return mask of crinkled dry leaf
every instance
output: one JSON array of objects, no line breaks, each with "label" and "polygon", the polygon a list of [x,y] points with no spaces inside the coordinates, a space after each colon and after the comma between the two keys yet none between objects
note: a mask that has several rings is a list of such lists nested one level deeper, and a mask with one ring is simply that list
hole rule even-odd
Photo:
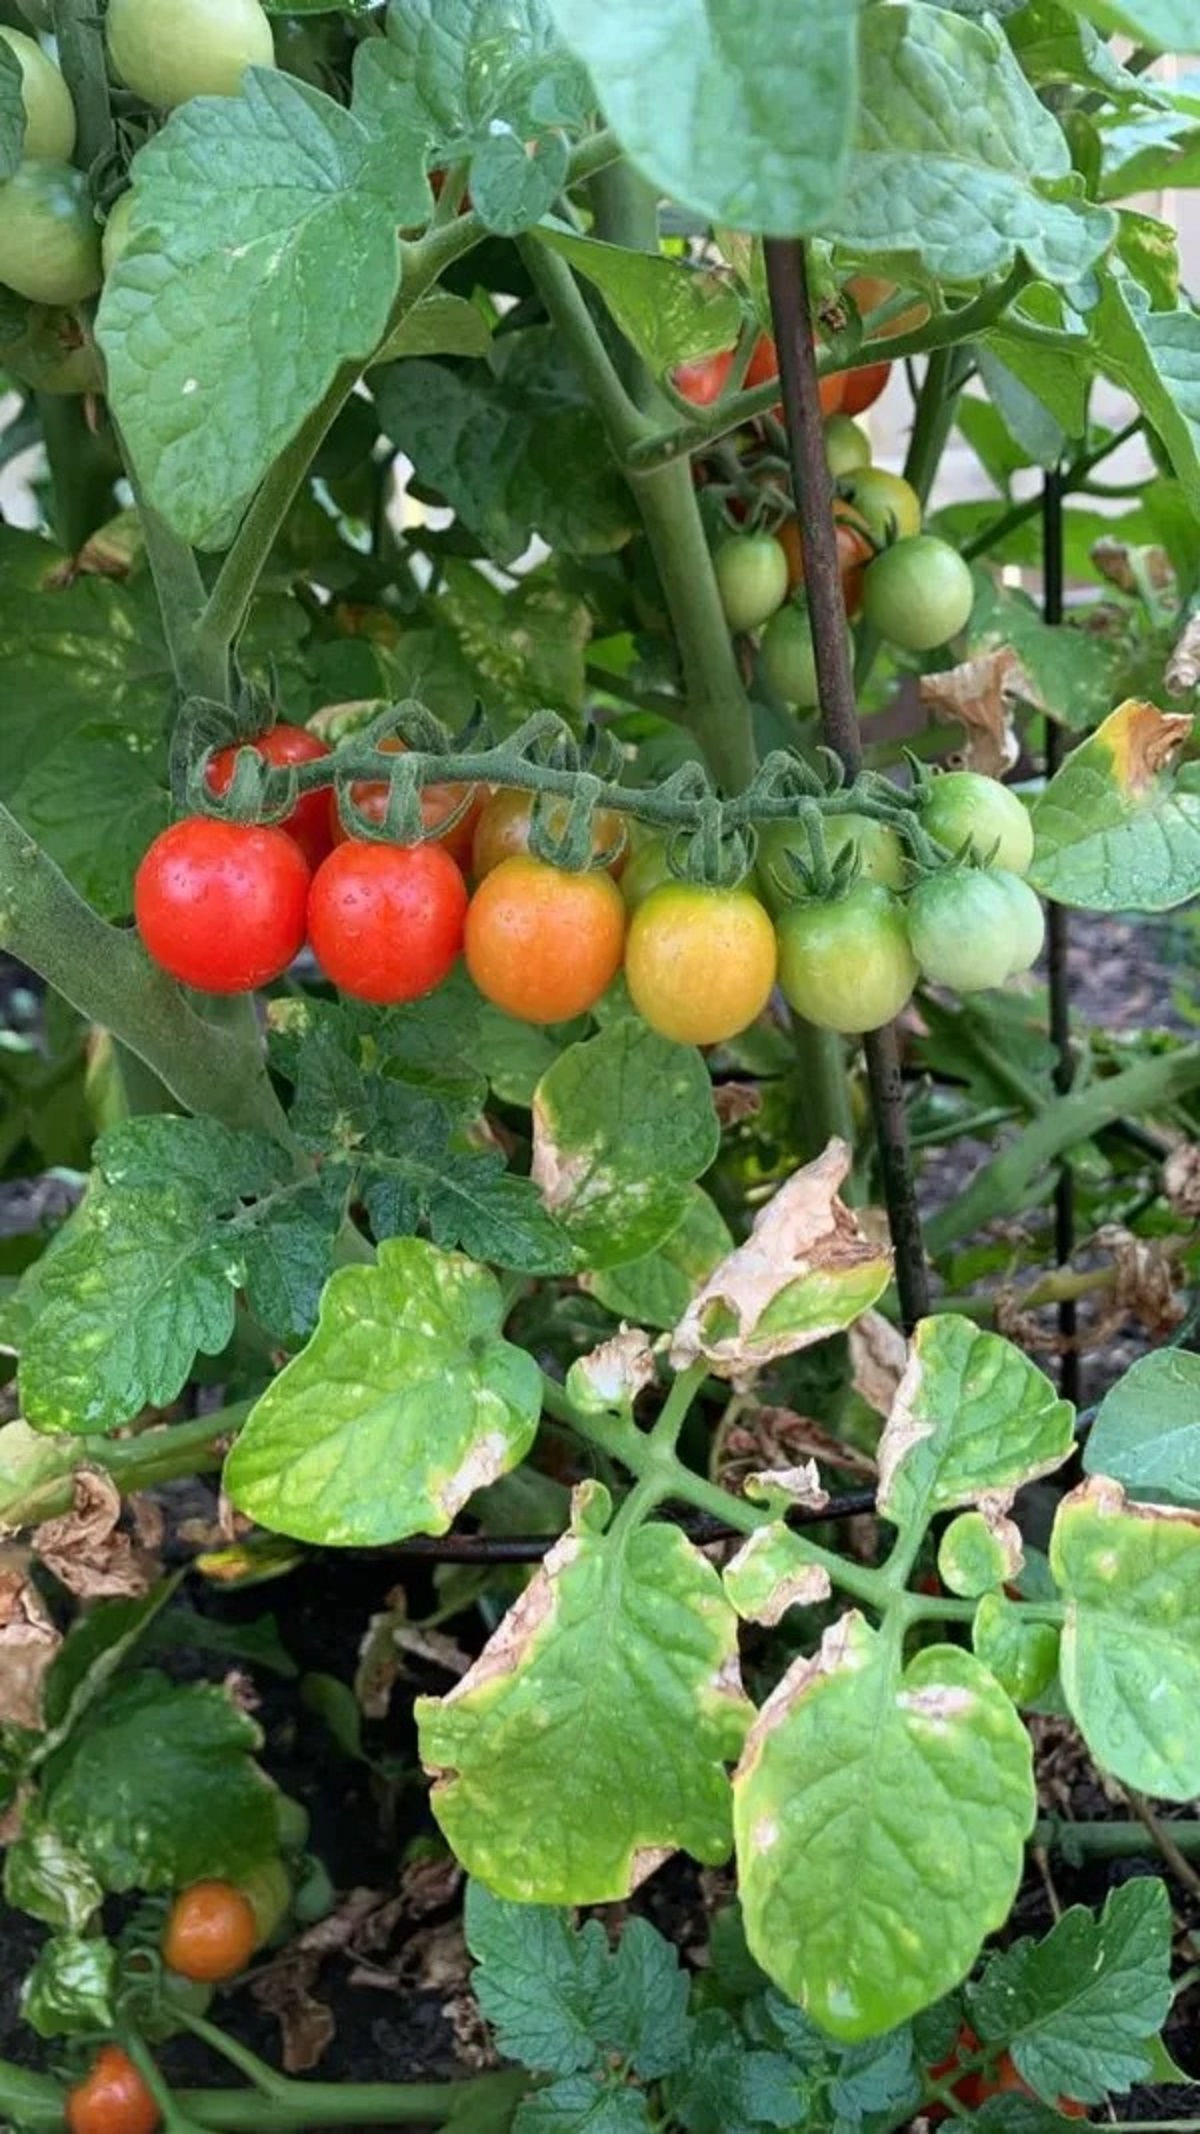
[{"label": "crinkled dry leaf", "polygon": [[850,1169],[851,1155],[845,1142],[834,1138],[820,1157],[794,1174],[757,1216],[750,1237],[720,1264],[696,1295],[671,1339],[671,1363],[679,1371],[703,1358],[722,1376],[737,1376],[823,1339],[853,1323],[885,1288],[891,1269],[891,1252],[865,1238],[854,1213],[839,1198],[838,1189]]},{"label": "crinkled dry leaf", "polygon": [[729,1082],[714,1086],[714,1103],[720,1127],[725,1130],[759,1114],[762,1108],[762,1095],[759,1086],[753,1083]]},{"label": "crinkled dry leaf", "polygon": [[795,1466],[775,1468],[754,1472],[747,1476],[744,1486],[745,1495],[756,1503],[801,1506],[814,1510],[821,1510],[828,1503],[828,1494],[821,1484],[816,1462],[811,1459]]},{"label": "crinkled dry leaf", "polygon": [[107,1474],[83,1468],[73,1477],[74,1507],[70,1513],[43,1523],[33,1535],[33,1551],[68,1591],[81,1598],[121,1597],[136,1598],[148,1592],[160,1569],[152,1553],[136,1546],[132,1537],[120,1530],[122,1502],[119,1490]]},{"label": "crinkled dry leaf", "polygon": [[1180,1324],[1187,1311],[1177,1287],[1178,1271],[1162,1240],[1137,1238],[1122,1226],[1109,1223],[1096,1232],[1096,1244],[1113,1255],[1115,1272],[1114,1316],[1135,1317],[1151,1335],[1164,1336]]},{"label": "crinkled dry leaf", "polygon": [[887,1416],[890,1412],[907,1363],[907,1345],[901,1332],[879,1312],[868,1311],[850,1329],[849,1338],[853,1390],[877,1413]]},{"label": "crinkled dry leaf", "polygon": [[1186,1142],[1173,1149],[1163,1165],[1162,1176],[1163,1191],[1174,1213],[1187,1220],[1194,1221],[1200,1218],[1200,1144]]},{"label": "crinkled dry leaf", "polygon": [[1154,705],[1129,698],[1113,712],[1098,731],[1111,750],[1114,782],[1123,793],[1137,795],[1151,791],[1160,777],[1171,771],[1191,734],[1194,720],[1185,713],[1160,713]]},{"label": "crinkled dry leaf", "polygon": [[21,1571],[0,1571],[0,1721],[39,1731],[42,1724],[42,1691],[44,1678],[62,1640],[37,1591]]},{"label": "crinkled dry leaf", "polygon": [[1040,695],[1013,648],[1002,646],[964,662],[950,670],[922,677],[919,687],[921,701],[932,708],[941,721],[960,724],[966,737],[961,759],[966,767],[981,774],[998,778],[1014,766],[1020,751],[1013,724],[1015,708],[1024,703],[1044,710]]},{"label": "crinkled dry leaf", "polygon": [[642,1389],[654,1381],[656,1370],[650,1338],[644,1330],[622,1325],[619,1333],[573,1363],[567,1375],[566,1388],[570,1399],[585,1412],[611,1413],[631,1409]]},{"label": "crinkled dry leaf", "polygon": [[330,2007],[315,1998],[311,1990],[320,1970],[321,1954],[294,1945],[251,1982],[251,1996],[263,2008],[276,2016],[280,2028],[282,2064],[287,2075],[310,2073],[319,2064],[336,2033],[336,2023]]},{"label": "crinkled dry leaf", "polygon": [[1120,590],[1130,594],[1139,592],[1139,576],[1156,591],[1167,590],[1174,582],[1174,572],[1166,551],[1158,546],[1133,547],[1107,535],[1097,540],[1091,547],[1090,557],[1100,575]]},{"label": "crinkled dry leaf", "polygon": [[1174,697],[1186,696],[1200,687],[1200,613],[1193,613],[1188,619],[1168,659],[1164,673],[1164,682],[1167,693]]},{"label": "crinkled dry leaf", "polygon": [[740,1486],[746,1476],[765,1470],[797,1467],[802,1461],[815,1459],[838,1470],[866,1478],[874,1478],[876,1462],[864,1451],[839,1439],[810,1418],[783,1407],[734,1405],[730,1419],[719,1432],[713,1463],[714,1478],[731,1487]]}]

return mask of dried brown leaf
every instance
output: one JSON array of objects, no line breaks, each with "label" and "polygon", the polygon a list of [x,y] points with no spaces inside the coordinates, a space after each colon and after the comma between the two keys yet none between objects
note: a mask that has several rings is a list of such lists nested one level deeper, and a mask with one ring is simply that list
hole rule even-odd
[{"label": "dried brown leaf", "polygon": [[332,2010],[311,1992],[320,1968],[320,1955],[294,1946],[251,1981],[250,1992],[257,2004],[275,2016],[280,2027],[282,2064],[287,2075],[310,2073],[320,2062],[337,2032]]},{"label": "dried brown leaf", "polygon": [[1163,1165],[1162,1176],[1163,1191],[1173,1211],[1183,1219],[1193,1221],[1200,1219],[1200,1144],[1186,1142],[1173,1149]]},{"label": "dried brown leaf", "polygon": [[74,1507],[70,1513],[43,1523],[35,1532],[32,1543],[35,1553],[67,1590],[81,1598],[122,1597],[137,1598],[149,1591],[159,1573],[158,1559],[119,1528],[123,1505],[118,1488],[107,1474],[86,1468],[78,1470],[73,1479]]},{"label": "dried brown leaf", "polygon": [[0,1721],[39,1731],[42,1724],[42,1691],[46,1673],[63,1640],[35,1588],[21,1570],[0,1570]]},{"label": "dried brown leaf", "polygon": [[862,1316],[849,1331],[849,1342],[853,1389],[870,1407],[883,1416],[889,1415],[907,1362],[907,1347],[902,1333],[880,1313],[871,1311]]},{"label": "dried brown leaf", "polygon": [[1164,673],[1164,683],[1167,693],[1173,697],[1186,696],[1200,687],[1200,612],[1190,615],[1168,659]]},{"label": "dried brown leaf", "polygon": [[943,672],[922,677],[919,686],[920,699],[944,722],[960,724],[964,731],[963,765],[983,775],[999,778],[1014,766],[1019,756],[1019,744],[1014,728],[1014,712],[1023,703],[1044,709],[1040,695],[1013,648],[1002,645]]},{"label": "dried brown leaf", "polygon": [[1115,1270],[1114,1309],[1122,1315],[1135,1317],[1153,1337],[1171,1332],[1184,1319],[1186,1307],[1177,1289],[1178,1271],[1162,1240],[1138,1238],[1118,1224],[1103,1225],[1096,1234],[1096,1244],[1112,1254]]}]

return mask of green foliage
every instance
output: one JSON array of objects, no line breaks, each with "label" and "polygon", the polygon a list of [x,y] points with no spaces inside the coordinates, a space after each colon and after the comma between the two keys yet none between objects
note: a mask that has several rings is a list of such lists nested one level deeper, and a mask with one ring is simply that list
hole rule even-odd
[{"label": "green foliage", "polygon": [[1141,1357],[1103,1399],[1084,1451],[1084,1466],[1090,1474],[1111,1476],[1136,1498],[1184,1506],[1200,1505],[1200,1358],[1182,1349],[1169,1349]]}]

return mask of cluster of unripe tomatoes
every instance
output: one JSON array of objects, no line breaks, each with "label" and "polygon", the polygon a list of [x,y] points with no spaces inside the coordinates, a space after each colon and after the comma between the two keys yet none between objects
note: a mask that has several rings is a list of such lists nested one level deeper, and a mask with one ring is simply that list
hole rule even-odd
[{"label": "cluster of unripe tomatoes", "polygon": [[[214,1878],[193,1884],[175,1897],[168,1914],[160,1946],[164,1976],[170,1985],[208,1989],[237,1977],[275,1932],[288,1908],[291,1887],[281,1862],[268,1863],[240,1885]],[[83,2080],[68,2093],[64,2115],[70,2134],[156,2134],[163,2122],[159,2106],[139,2067],[121,2047],[111,2043],[100,2050]]]},{"label": "cluster of unripe tomatoes", "polygon": [[[135,885],[135,916],[145,946],[156,962],[184,984],[213,993],[248,992],[281,976],[307,940],[324,975],[349,996],[387,1005],[419,999],[443,982],[462,954],[478,991],[506,1014],[536,1024],[565,1022],[591,1009],[623,968],[632,1003],[654,1030],[681,1043],[714,1044],[734,1038],[761,1015],[776,983],[798,1014],[848,1036],[878,1028],[904,1007],[920,975],[964,992],[1000,984],[1036,961],[1043,939],[1042,907],[1022,877],[1033,855],[1029,817],[1018,798],[991,779],[953,771],[933,780],[920,798],[920,824],[953,863],[916,874],[899,831],[884,820],[847,812],[825,814],[820,837],[835,887],[812,894],[812,835],[806,823],[762,825],[756,870],[736,886],[707,886],[672,874],[666,835],[639,831],[629,843],[619,814],[601,807],[592,820],[592,865],[575,873],[553,866],[530,850],[533,796],[507,787],[487,794],[450,784],[425,786],[420,797],[428,840],[414,845],[348,836],[329,790],[307,792],[278,828],[191,816],[159,835],[141,862]],[[329,743],[309,730],[280,724],[251,745],[275,767],[327,756]],[[388,785],[360,779],[350,789],[360,815],[384,823]],[[237,751],[215,754],[206,774],[215,793],[228,791]],[[569,804],[553,799],[546,808],[547,828],[561,834]],[[839,855],[856,847],[857,872]]]}]

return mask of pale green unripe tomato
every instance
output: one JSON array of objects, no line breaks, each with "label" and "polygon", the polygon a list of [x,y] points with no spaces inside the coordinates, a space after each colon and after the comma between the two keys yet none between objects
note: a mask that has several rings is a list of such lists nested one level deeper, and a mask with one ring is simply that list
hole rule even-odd
[{"label": "pale green unripe tomato", "polygon": [[257,0],[109,0],[107,19],[108,54],[114,70],[124,84],[147,103],[157,108],[173,108],[201,95],[237,95],[248,66],[274,66],[275,58],[270,22]]},{"label": "pale green unripe tomato", "polygon": [[90,192],[83,174],[65,163],[26,159],[0,190],[0,283],[35,302],[52,305],[74,305],[97,292],[102,280],[100,233],[94,219]]},{"label": "pale green unripe tomato", "polygon": [[110,275],[130,243],[132,218],[134,210],[134,195],[131,189],[119,196],[110,211],[102,232],[102,258],[105,275]]},{"label": "pale green unripe tomato", "polygon": [[0,25],[0,36],[17,58],[22,74],[22,96],[26,122],[22,153],[26,159],[69,162],[76,140],[76,116],[71,96],[60,70],[35,39],[18,30]]}]

